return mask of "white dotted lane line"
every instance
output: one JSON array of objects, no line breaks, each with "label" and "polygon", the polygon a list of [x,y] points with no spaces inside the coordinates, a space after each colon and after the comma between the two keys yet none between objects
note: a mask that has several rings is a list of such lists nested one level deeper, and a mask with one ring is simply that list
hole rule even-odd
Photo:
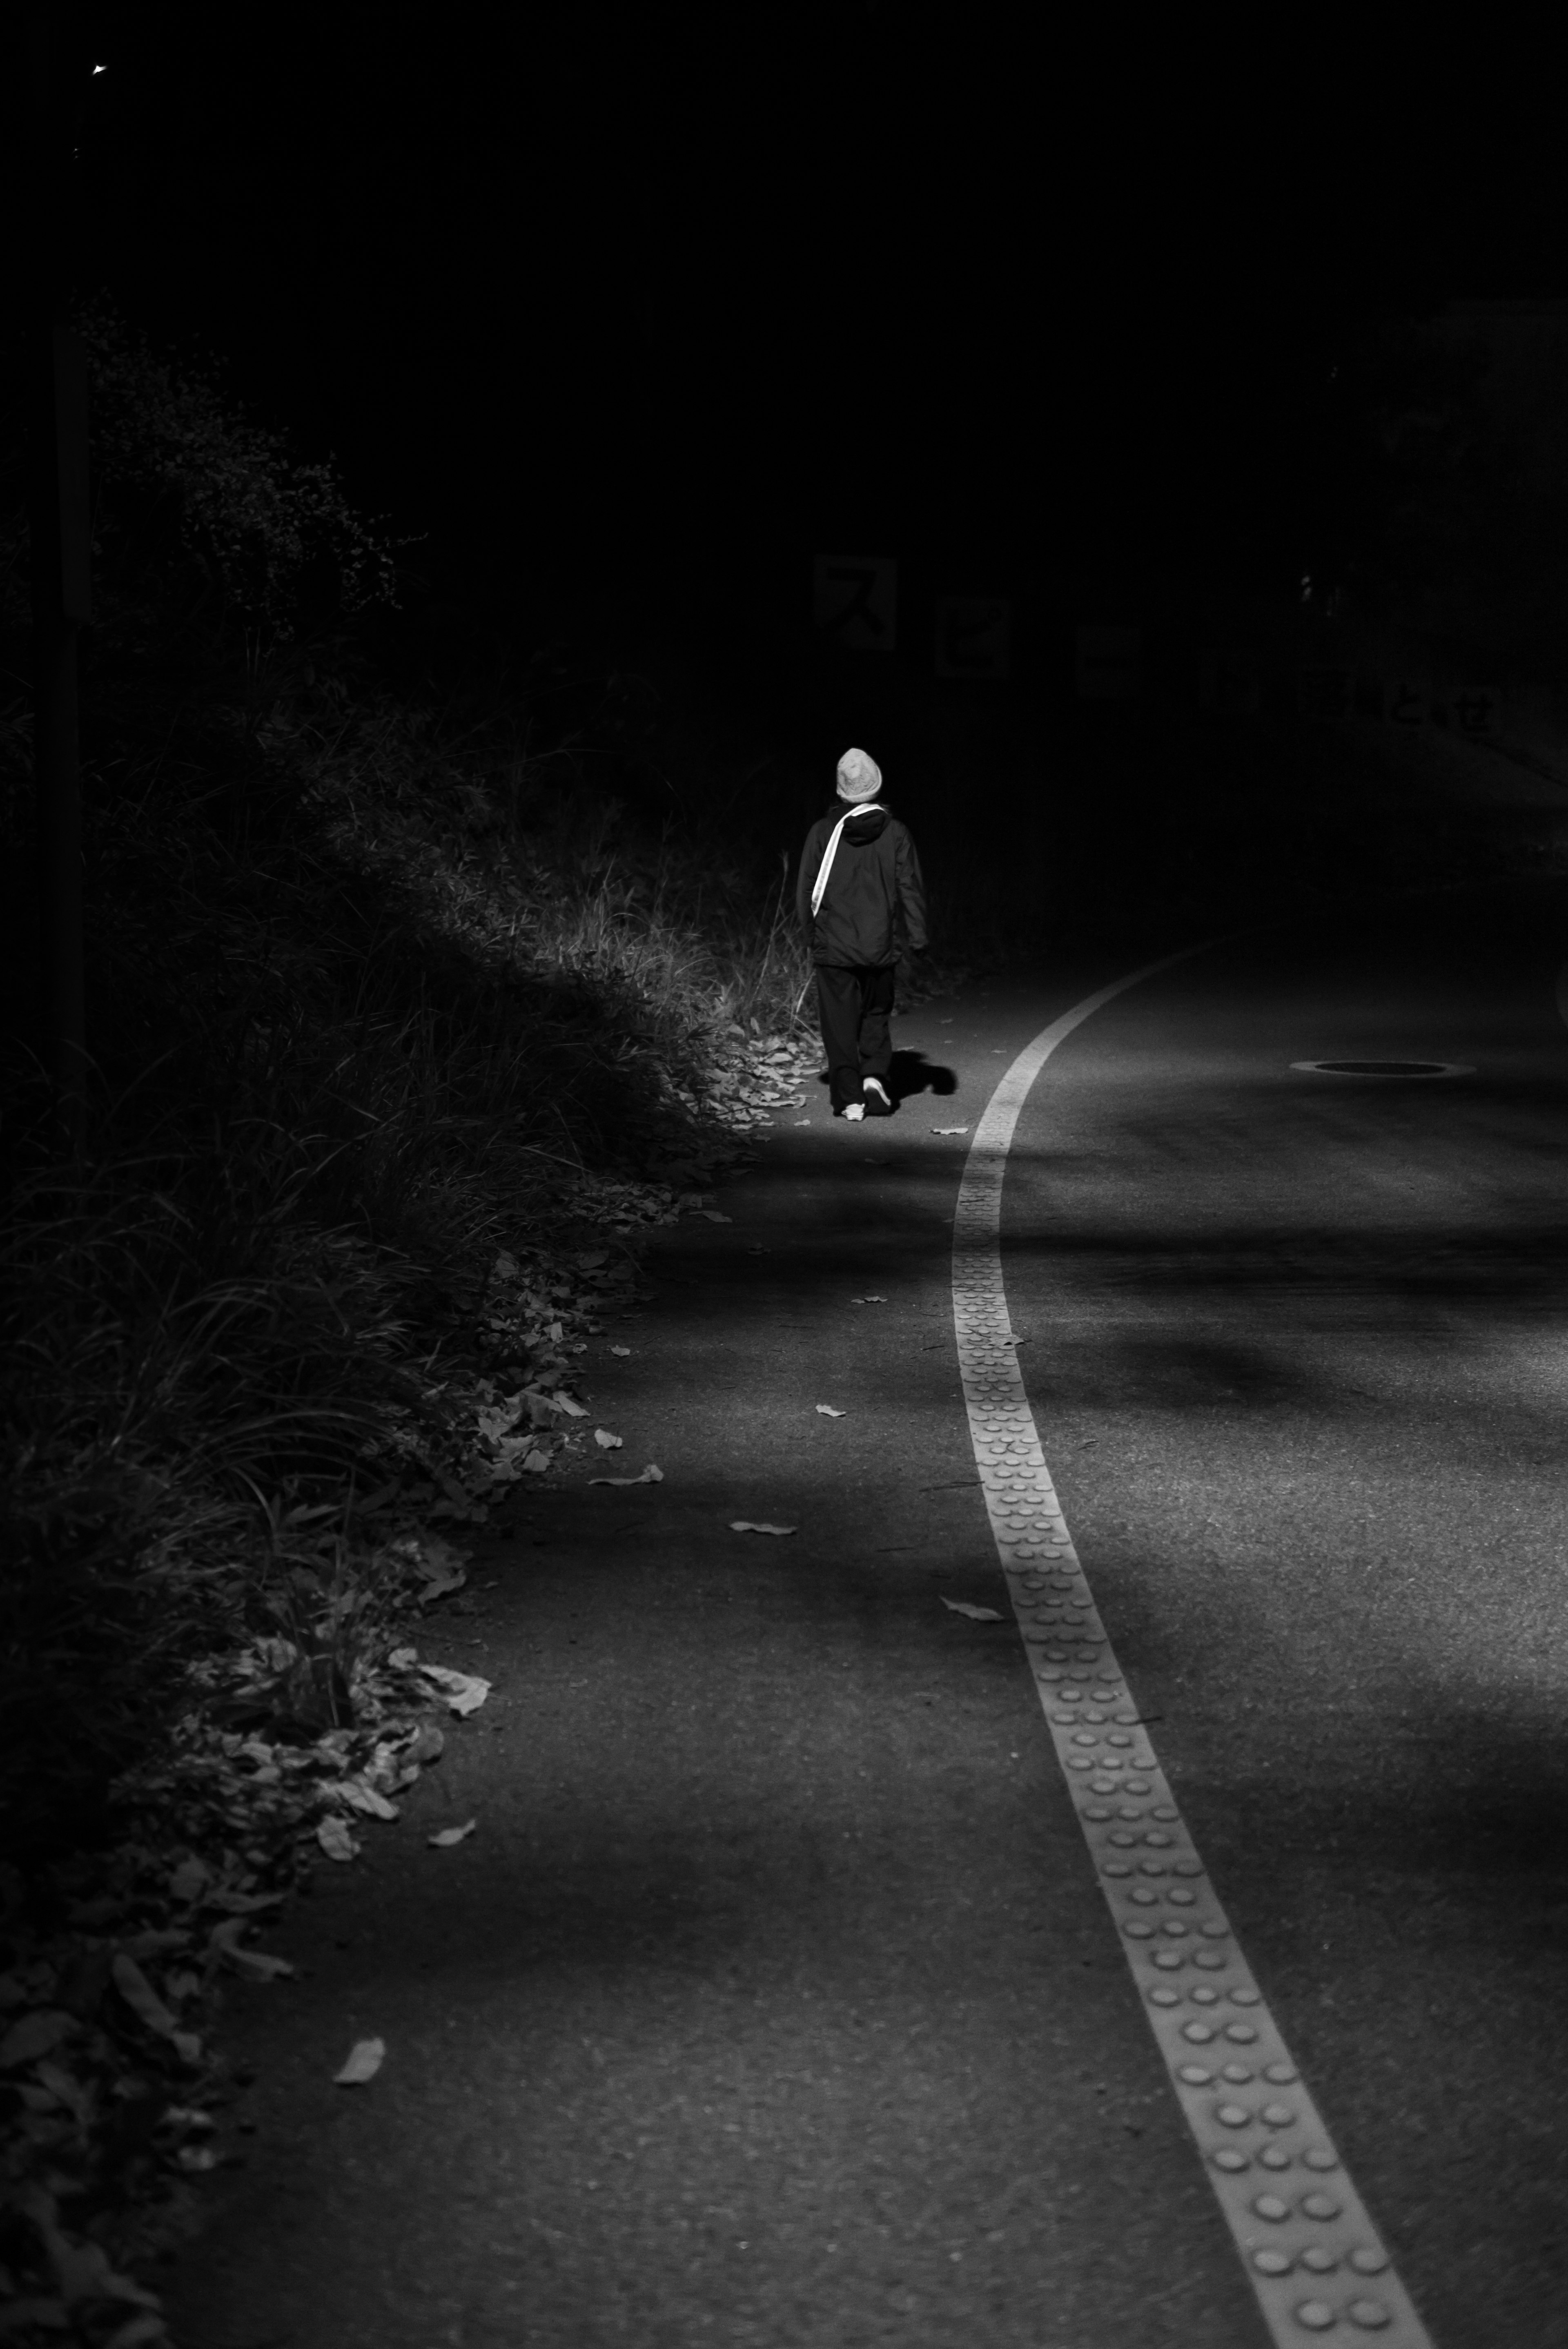
[{"label": "white dotted lane line", "polygon": [[977,1127],[967,1155],[955,1216],[953,1289],[957,1345],[973,1444],[996,1544],[1040,1700],[1100,1884],[1162,2057],[1274,2343],[1298,2344],[1319,2335],[1375,2336],[1393,2349],[1432,2347],[1241,1952],[1129,1693],[1060,1510],[1013,1349],[1000,1255],[1000,1215],[1006,1163],[1018,1116],[1033,1083],[1057,1044],[1107,1001],[1187,955],[1150,964],[1086,999],[1039,1033],[1004,1074]]}]

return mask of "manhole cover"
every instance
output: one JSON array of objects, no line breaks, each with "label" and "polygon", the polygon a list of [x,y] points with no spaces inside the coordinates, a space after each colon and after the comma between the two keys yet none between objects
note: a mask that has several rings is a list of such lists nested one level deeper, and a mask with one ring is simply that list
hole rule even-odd
[{"label": "manhole cover", "polygon": [[1406,1079],[1450,1077],[1473,1072],[1471,1065],[1421,1061],[1377,1060],[1336,1060],[1303,1061],[1291,1063],[1292,1069],[1305,1072],[1373,1078],[1401,1078]]}]

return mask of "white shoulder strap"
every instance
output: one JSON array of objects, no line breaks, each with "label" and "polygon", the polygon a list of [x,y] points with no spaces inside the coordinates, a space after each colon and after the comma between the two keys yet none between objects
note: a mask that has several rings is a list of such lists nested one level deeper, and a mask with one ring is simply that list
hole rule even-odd
[{"label": "white shoulder strap", "polygon": [[855,815],[868,812],[872,803],[863,802],[847,810],[835,826],[826,845],[819,872],[813,885],[810,903],[813,918],[818,914],[828,883],[840,839],[845,824]]}]

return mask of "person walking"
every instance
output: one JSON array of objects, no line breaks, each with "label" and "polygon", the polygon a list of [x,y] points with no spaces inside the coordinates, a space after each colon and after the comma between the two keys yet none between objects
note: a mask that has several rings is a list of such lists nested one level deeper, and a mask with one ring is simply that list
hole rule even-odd
[{"label": "person walking", "polygon": [[891,1025],[898,963],[903,955],[923,952],[927,940],[923,885],[915,845],[906,826],[881,802],[882,777],[874,760],[853,747],[837,763],[837,804],[813,825],[805,841],[798,880],[797,909],[815,972],[833,1113],[851,1122],[891,1113],[894,1104],[888,1085],[892,1061]]}]

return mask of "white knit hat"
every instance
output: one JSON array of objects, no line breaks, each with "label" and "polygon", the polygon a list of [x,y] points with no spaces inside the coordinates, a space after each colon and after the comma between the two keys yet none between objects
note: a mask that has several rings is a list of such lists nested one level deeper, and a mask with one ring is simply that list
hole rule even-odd
[{"label": "white knit hat", "polygon": [[862,750],[851,747],[840,760],[837,770],[837,789],[839,797],[851,802],[867,801],[876,796],[882,787],[882,773],[875,761]]}]

